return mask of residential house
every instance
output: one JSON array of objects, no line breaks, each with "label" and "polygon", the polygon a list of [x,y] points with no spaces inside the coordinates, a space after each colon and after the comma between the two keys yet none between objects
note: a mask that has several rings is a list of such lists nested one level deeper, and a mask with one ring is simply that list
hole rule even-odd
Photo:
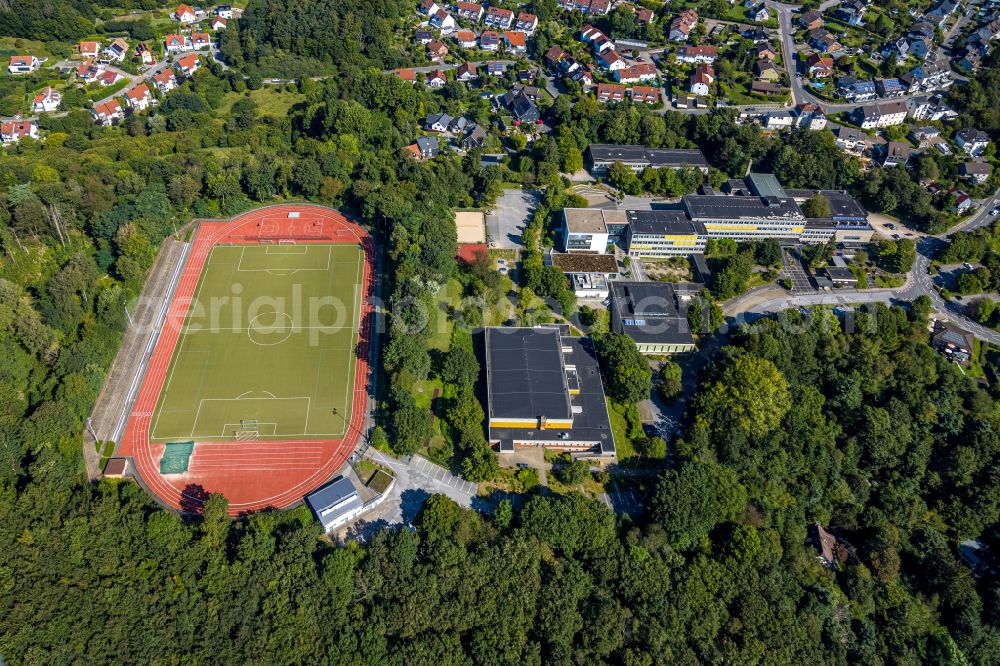
[{"label": "residential house", "polygon": [[172,69],[165,68],[153,77],[153,81],[161,93],[166,93],[173,89],[177,86],[177,79]]},{"label": "residential house", "polygon": [[792,113],[795,119],[792,126],[802,129],[807,129],[817,131],[826,127],[827,123],[827,117],[825,111],[821,106],[810,103],[803,103],[798,105],[793,109]]},{"label": "residential house", "polygon": [[473,22],[477,23],[482,20],[484,13],[484,9],[481,4],[459,0],[456,4],[456,12],[459,18],[465,21]]},{"label": "residential house", "polygon": [[873,100],[877,98],[877,91],[874,82],[870,81],[861,81],[857,80],[852,77],[843,77],[837,81],[837,91],[849,101],[858,102],[864,102]]},{"label": "residential house", "polygon": [[436,0],[421,0],[418,10],[423,15],[430,17],[439,10],[443,8],[434,1]]},{"label": "residential house", "polygon": [[215,16],[227,20],[231,20],[234,16],[232,7],[229,5],[219,5],[213,12]]},{"label": "residential house", "polygon": [[441,31],[442,35],[446,35],[457,30],[457,23],[455,19],[450,13],[443,9],[439,9],[429,18],[429,24]]},{"label": "residential house", "polygon": [[909,46],[909,51],[911,56],[921,60],[926,60],[933,51],[934,45],[933,41],[930,38],[922,37],[910,39]]},{"label": "residential house", "polygon": [[657,77],[657,71],[655,65],[648,63],[638,63],[629,67],[617,70],[614,73],[616,81],[620,83],[635,83],[651,81],[655,81]]},{"label": "residential house", "polygon": [[687,41],[691,31],[696,25],[699,17],[696,11],[692,9],[685,9],[671,22],[668,37],[670,41],[682,42]]},{"label": "residential house", "polygon": [[964,73],[969,74],[976,72],[980,67],[982,63],[982,55],[979,50],[968,46],[960,52],[955,63],[956,67]]},{"label": "residential house", "polygon": [[503,33],[503,37],[505,48],[510,52],[516,54],[524,54],[527,50],[525,33],[517,31],[506,31]]},{"label": "residential house", "polygon": [[497,51],[499,48],[501,40],[500,34],[494,31],[483,31],[480,35],[479,39],[480,49],[487,51]]},{"label": "residential house", "polygon": [[213,31],[217,31],[226,29],[228,25],[228,20],[222,17],[216,16],[211,20],[210,26]]},{"label": "residential house", "polygon": [[198,19],[197,15],[192,8],[184,4],[180,4],[171,16],[171,18],[182,23],[188,24],[196,22]]},{"label": "residential house", "polygon": [[608,50],[604,52],[597,54],[596,59],[598,63],[604,68],[612,72],[627,68],[627,62],[613,50]]},{"label": "residential house", "polygon": [[590,0],[586,12],[587,14],[596,15],[606,15],[610,9],[610,0]]},{"label": "residential house", "polygon": [[37,126],[33,122],[16,119],[12,121],[3,122],[0,126],[0,140],[6,145],[17,143],[23,138],[28,137],[34,139],[38,139],[39,135]]},{"label": "residential house", "polygon": [[106,69],[98,75],[97,79],[101,84],[103,86],[110,86],[115,84],[118,80],[122,78],[115,70]]},{"label": "residential house", "polygon": [[469,49],[475,48],[477,43],[477,37],[475,31],[461,30],[455,33],[454,37],[457,43],[460,48]]},{"label": "residential house", "polygon": [[536,105],[523,90],[512,90],[504,95],[502,101],[512,115],[515,125],[528,124],[534,124],[540,122],[540,113]]},{"label": "residential house", "polygon": [[440,154],[440,141],[435,137],[418,137],[416,141],[405,149],[410,156],[421,160],[432,159]]},{"label": "residential house", "polygon": [[974,350],[974,336],[970,333],[951,324],[946,323],[936,319],[933,324],[933,330],[931,340],[931,346],[952,361],[963,365],[968,363]]},{"label": "residential house", "polygon": [[16,55],[10,57],[8,72],[13,75],[29,73],[34,70],[39,66],[40,61],[32,55]]},{"label": "residential house", "polygon": [[972,208],[974,202],[971,196],[966,192],[956,189],[952,189],[948,193],[953,199],[948,211],[958,215],[962,215]]},{"label": "residential house", "polygon": [[757,59],[772,60],[772,61],[776,59],[777,55],[775,51],[768,42],[755,45],[755,54]]},{"label": "residential house", "polygon": [[[748,26],[741,30],[741,36],[751,40],[755,43],[761,43],[770,41],[770,36],[766,30],[761,26]],[[721,25],[716,27],[721,29]]]},{"label": "residential house", "polygon": [[583,26],[580,33],[580,40],[586,43],[590,43],[596,55],[607,50],[612,50],[616,48],[614,42],[601,31],[588,24]]},{"label": "residential house", "polygon": [[97,58],[100,52],[100,42],[96,41],[80,41],[78,45],[78,53],[85,58]]},{"label": "residential house", "polygon": [[599,83],[596,89],[596,95],[597,101],[602,103],[611,102],[619,102],[625,100],[626,89],[625,85],[615,84]]},{"label": "residential house", "polygon": [[585,66],[577,66],[570,74],[570,79],[584,87],[592,86],[594,83],[594,69],[589,65]]},{"label": "residential house", "polygon": [[484,148],[487,137],[487,131],[481,126],[477,124],[467,130],[465,136],[461,139],[460,144],[461,148],[468,150],[476,148]]},{"label": "residential house", "polygon": [[844,151],[854,155],[860,155],[872,144],[872,138],[868,135],[857,128],[845,126],[839,126],[834,130],[835,138],[835,143],[837,147]]},{"label": "residential house", "polygon": [[835,537],[824,529],[819,523],[815,523],[810,531],[810,539],[818,554],[817,559],[826,567],[832,569],[838,569],[837,542]]},{"label": "residential house", "polygon": [[476,80],[478,76],[477,68],[475,64],[471,62],[466,62],[460,65],[456,71],[456,81],[469,82]]},{"label": "residential house", "polygon": [[133,61],[143,65],[153,64],[156,61],[153,53],[149,46],[144,43],[138,43],[133,50]]},{"label": "residential house", "polygon": [[758,81],[756,80],[751,82],[751,92],[770,96],[782,94],[786,89],[780,85],[765,81]]},{"label": "residential house", "polygon": [[958,116],[957,112],[947,104],[942,96],[938,94],[933,96],[928,99],[912,99],[911,116],[917,120],[945,120],[955,118]]},{"label": "residential house", "polygon": [[766,22],[771,17],[768,8],[762,3],[749,9],[748,14],[749,20],[757,22]]},{"label": "residential house", "polygon": [[544,60],[547,66],[551,68],[557,68],[562,60],[567,56],[567,52],[559,46],[552,46],[544,54]]},{"label": "residential house", "polygon": [[781,79],[781,73],[772,60],[757,60],[754,65],[753,70],[754,77],[760,80],[770,82],[775,82]]},{"label": "residential house", "polygon": [[510,28],[514,21],[515,17],[512,10],[500,8],[492,5],[486,12],[485,21],[485,25],[501,30],[506,30]]},{"label": "residential house", "polygon": [[525,12],[521,12],[516,16],[515,29],[525,33],[531,35],[537,27],[538,19],[536,15]]},{"label": "residential house", "polygon": [[900,165],[905,166],[909,160],[912,150],[908,143],[894,141],[890,141],[885,144],[880,156],[880,163],[885,168],[893,168]]},{"label": "residential house", "polygon": [[106,102],[99,104],[95,104],[92,110],[92,115],[96,123],[107,126],[112,125],[123,119],[124,115],[121,105],[115,98]]},{"label": "residential house", "polygon": [[920,148],[925,148],[941,141],[941,132],[937,127],[931,126],[918,126],[912,128],[908,134],[908,138]]},{"label": "residential house", "polygon": [[643,25],[651,24],[655,22],[655,14],[653,10],[645,7],[641,7],[634,5],[629,5],[628,8],[632,10],[635,15],[638,22]]},{"label": "residential house", "polygon": [[852,26],[859,27],[863,26],[863,16],[867,9],[867,4],[862,0],[849,0],[837,8],[834,16]]},{"label": "residential house", "polygon": [[526,96],[533,102],[536,102],[541,94],[541,90],[537,87],[519,83],[513,85],[510,89],[510,93],[522,93]]},{"label": "residential house", "polygon": [[813,30],[822,27],[824,23],[822,13],[816,9],[812,9],[798,16],[796,20],[803,27],[807,30]]},{"label": "residential house", "polygon": [[842,47],[838,40],[828,31],[823,28],[817,28],[809,31],[809,43],[818,50],[823,53],[835,53],[841,51]]},{"label": "residential house", "polygon": [[61,102],[61,93],[55,90],[51,87],[46,87],[34,96],[32,109],[35,113],[48,112],[52,112],[57,110]]},{"label": "residential house", "polygon": [[985,183],[991,177],[991,164],[984,162],[965,162],[959,165],[959,175],[964,179],[978,185]]},{"label": "residential house", "polygon": [[498,61],[488,61],[487,64],[487,75],[492,76],[503,76],[505,72],[506,67],[505,63]]},{"label": "residential house", "polygon": [[77,79],[85,84],[93,83],[98,81],[100,76],[105,70],[104,66],[97,63],[92,59],[87,59],[86,61],[78,65],[75,73]]},{"label": "residential house", "polygon": [[880,97],[885,98],[892,98],[904,96],[907,90],[898,78],[883,78],[875,80],[876,89]]},{"label": "residential house", "polygon": [[717,57],[718,53],[718,48],[704,45],[692,46],[680,45],[677,50],[676,58],[678,62],[689,63],[700,63],[702,62],[713,63]]},{"label": "residential house", "polygon": [[833,73],[834,62],[832,58],[813,53],[806,61],[806,66],[810,77],[817,78],[824,78],[831,77]]},{"label": "residential house", "polygon": [[174,64],[176,70],[181,74],[185,76],[190,76],[199,69],[200,65],[198,55],[192,53],[177,59]]},{"label": "residential house", "polygon": [[900,78],[901,82],[907,86],[910,94],[948,89],[954,82],[949,70],[935,63],[931,62],[914,68]]},{"label": "residential house", "polygon": [[704,63],[698,65],[689,80],[689,84],[688,89],[690,93],[699,96],[705,96],[709,94],[711,84],[714,82],[715,78],[714,68],[710,64]]},{"label": "residential house", "polygon": [[440,70],[434,70],[436,71],[429,72],[425,75],[424,82],[426,86],[432,89],[440,89],[448,82],[444,72]]},{"label": "residential house", "polygon": [[426,49],[429,57],[433,60],[441,60],[448,54],[449,50],[447,46],[442,42],[434,38],[431,42],[426,45]]},{"label": "residential house", "polygon": [[906,121],[907,109],[906,104],[902,101],[883,102],[872,105],[864,105],[856,108],[852,114],[852,121],[863,129],[882,128],[902,124]]},{"label": "residential house", "polygon": [[935,25],[942,26],[947,19],[954,13],[958,6],[957,0],[943,0],[924,14],[924,20],[934,23]]},{"label": "residential house", "polygon": [[209,33],[194,32],[191,36],[192,49],[198,50],[211,47],[211,38]]},{"label": "residential house", "polygon": [[177,52],[191,49],[189,38],[187,36],[178,34],[170,34],[165,36],[164,40],[165,52]]},{"label": "residential house", "polygon": [[146,84],[141,84],[126,92],[126,99],[129,107],[136,111],[141,111],[147,109],[152,103],[153,99],[150,90]]},{"label": "residential house", "polygon": [[773,110],[765,113],[762,123],[765,129],[773,131],[791,128],[795,121],[795,116],[787,110]]},{"label": "residential house", "polygon": [[418,43],[422,45],[426,45],[435,39],[434,32],[427,30],[419,30],[414,33],[414,40]]},{"label": "residential house", "polygon": [[635,86],[629,89],[630,96],[633,103],[643,103],[654,104],[660,101],[660,90],[658,87],[646,86]]},{"label": "residential house", "polygon": [[429,114],[425,119],[424,126],[425,130],[442,133],[447,132],[454,119],[449,115],[445,113],[438,113],[434,114]]},{"label": "residential house", "polygon": [[981,156],[989,144],[989,136],[987,133],[974,128],[966,128],[957,132],[954,137],[957,147],[969,156]]},{"label": "residential house", "polygon": [[121,38],[116,38],[103,51],[103,55],[110,60],[114,62],[123,62],[126,56],[129,48],[127,41]]}]

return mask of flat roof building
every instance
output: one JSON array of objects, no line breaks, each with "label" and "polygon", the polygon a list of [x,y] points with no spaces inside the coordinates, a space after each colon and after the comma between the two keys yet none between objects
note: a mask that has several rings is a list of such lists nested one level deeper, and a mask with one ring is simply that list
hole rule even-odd
[{"label": "flat roof building", "polygon": [[695,167],[707,173],[709,166],[706,159],[700,149],[656,149],[638,145],[592,144],[587,149],[587,164],[592,175],[604,175],[612,164],[619,162],[637,172],[649,167],[656,168],[670,168]]},{"label": "flat roof building", "polygon": [[542,446],[551,449],[594,453],[601,456],[615,456],[615,449],[594,342],[588,338],[570,336],[567,326],[541,326],[532,328],[490,327],[485,329],[485,361],[488,397],[488,436],[491,443],[499,446],[500,452],[512,452],[517,448]]},{"label": "flat roof building", "polygon": [[627,245],[630,255],[651,257],[673,256],[704,252],[707,236],[704,225],[692,221],[683,210],[662,210],[644,211],[630,210],[626,212],[628,223]]},{"label": "flat roof building", "polygon": [[612,281],[611,286],[611,327],[614,332],[626,334],[635,341],[640,352],[646,354],[667,354],[688,353],[695,349],[694,339],[687,320],[687,307],[690,300],[695,296],[698,286],[675,285],[670,283]]},{"label": "flat roof building", "polygon": [[364,504],[351,480],[345,477],[340,477],[306,496],[305,500],[320,521],[325,531],[329,532],[343,525],[360,515],[364,510]]}]

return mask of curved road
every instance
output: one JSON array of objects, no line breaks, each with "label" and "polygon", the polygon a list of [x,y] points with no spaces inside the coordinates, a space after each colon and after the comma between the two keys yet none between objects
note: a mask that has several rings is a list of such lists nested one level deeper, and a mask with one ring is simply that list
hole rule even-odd
[{"label": "curved road", "polygon": [[725,314],[739,321],[749,315],[759,316],[773,314],[789,308],[806,307],[817,305],[849,306],[855,304],[877,302],[911,301],[922,295],[929,296],[934,310],[947,319],[953,321],[984,341],[1000,345],[1000,333],[977,323],[964,314],[962,306],[943,299],[935,288],[930,268],[933,257],[944,248],[948,238],[959,231],[967,231],[989,224],[993,220],[988,211],[1000,203],[1000,189],[984,202],[978,213],[965,222],[938,236],[924,236],[917,241],[917,256],[912,270],[901,287],[890,289],[839,289],[835,291],[794,295],[776,287],[769,287],[749,292],[728,302],[725,307]]}]

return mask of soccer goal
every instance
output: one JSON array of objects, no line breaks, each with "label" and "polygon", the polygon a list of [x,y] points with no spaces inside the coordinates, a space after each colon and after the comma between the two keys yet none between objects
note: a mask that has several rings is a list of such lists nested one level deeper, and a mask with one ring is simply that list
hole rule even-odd
[{"label": "soccer goal", "polygon": [[295,239],[280,239],[278,242],[279,245],[295,245],[297,244]]}]

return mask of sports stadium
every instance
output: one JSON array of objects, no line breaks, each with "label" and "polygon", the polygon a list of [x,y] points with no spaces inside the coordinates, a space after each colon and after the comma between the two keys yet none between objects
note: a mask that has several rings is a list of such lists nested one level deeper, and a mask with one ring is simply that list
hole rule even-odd
[{"label": "sports stadium", "polygon": [[365,231],[334,210],[318,206],[289,204],[259,209],[229,220],[199,223],[149,359],[117,453],[131,458],[142,483],[165,504],[184,510],[197,510],[210,492],[225,495],[232,515],[291,505],[329,479],[345,463],[361,433],[365,416],[368,348],[372,323],[373,247]]}]

